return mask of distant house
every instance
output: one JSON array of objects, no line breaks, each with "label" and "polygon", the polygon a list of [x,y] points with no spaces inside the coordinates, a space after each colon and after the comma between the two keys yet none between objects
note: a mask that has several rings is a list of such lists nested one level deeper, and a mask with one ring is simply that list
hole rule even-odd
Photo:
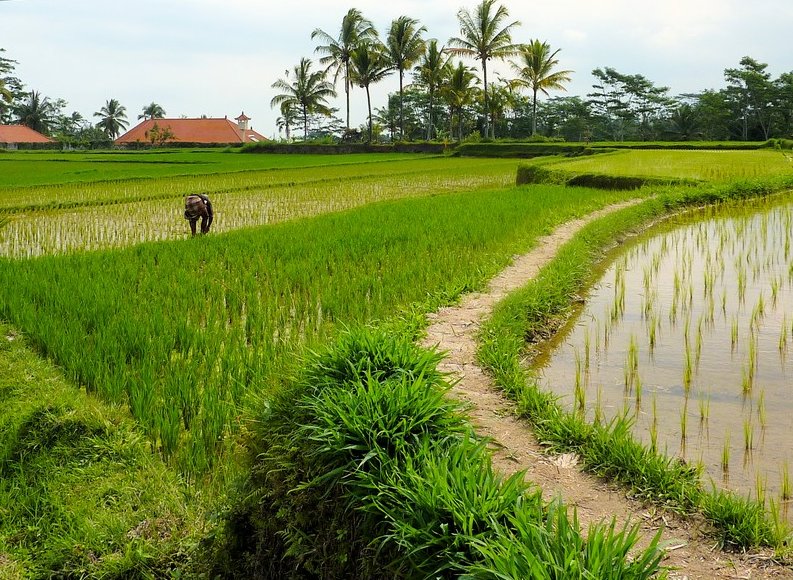
[{"label": "distant house", "polygon": [[48,137],[24,125],[0,125],[0,148],[12,149],[16,149],[21,145],[34,144],[53,143],[54,141]]},{"label": "distant house", "polygon": [[235,119],[236,123],[226,118],[174,118],[170,119],[162,118],[145,120],[115,140],[115,144],[122,145],[141,143],[152,143],[158,141],[155,137],[157,133],[166,130],[172,135],[162,142],[167,143],[201,144],[214,145],[242,144],[251,142],[266,141],[266,137],[249,128],[247,122],[251,120],[243,113]]}]

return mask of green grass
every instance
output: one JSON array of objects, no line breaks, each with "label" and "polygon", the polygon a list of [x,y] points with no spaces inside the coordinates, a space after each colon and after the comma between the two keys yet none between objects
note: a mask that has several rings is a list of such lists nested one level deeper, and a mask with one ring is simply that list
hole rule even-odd
[{"label": "green grass", "polygon": [[28,347],[24,337],[0,323],[0,575],[4,578],[75,577],[163,577],[171,571],[190,565],[186,550],[198,541],[200,502],[177,475],[170,471],[156,455],[133,419],[124,410],[105,406],[73,387],[52,364],[43,360]]},{"label": "green grass", "polygon": [[768,150],[746,151],[667,151],[631,150],[574,159],[556,164],[553,168],[576,173],[593,173],[626,176],[640,176],[682,178],[709,181],[719,181],[765,177],[787,172],[793,175],[793,163],[780,151]]},{"label": "green grass", "polygon": [[395,162],[370,163],[313,169],[218,174],[208,176],[99,183],[74,186],[24,188],[6,192],[5,202],[16,205],[7,209],[8,226],[0,230],[0,255],[24,258],[47,254],[75,252],[130,245],[152,240],[187,238],[189,230],[182,215],[184,193],[201,192],[211,195],[215,209],[213,234],[247,227],[273,223],[345,209],[383,200],[437,195],[464,190],[499,187],[514,181],[514,166],[510,161],[477,160],[471,163],[448,159],[427,159]]},{"label": "green grass", "polygon": [[209,149],[192,151],[178,150],[159,150],[144,152],[66,152],[62,153],[46,152],[0,152],[0,187],[74,183],[167,177],[234,172],[323,167],[352,164],[359,165],[370,162],[378,163],[409,159],[421,159],[427,156],[402,154],[379,154],[375,156],[349,155],[328,156],[324,155],[246,155]]}]

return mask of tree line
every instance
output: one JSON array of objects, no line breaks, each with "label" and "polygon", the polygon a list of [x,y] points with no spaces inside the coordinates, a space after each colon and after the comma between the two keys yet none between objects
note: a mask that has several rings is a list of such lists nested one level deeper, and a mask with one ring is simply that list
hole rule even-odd
[{"label": "tree line", "polygon": [[[457,140],[486,138],[586,140],[762,140],[793,137],[793,71],[773,78],[766,65],[746,55],[735,68],[724,69],[725,88],[677,95],[640,74],[627,74],[610,67],[594,68],[592,91],[583,96],[551,96],[550,91],[564,90],[574,71],[561,69],[558,49],[536,38],[520,44],[512,39],[521,22],[510,20],[508,10],[493,0],[482,0],[476,7],[457,11],[460,33],[443,44],[428,35],[418,19],[403,15],[393,20],[382,38],[375,26],[355,7],[344,15],[337,33],[316,29],[309,35],[316,42],[317,64],[306,56],[271,85],[277,92],[269,104],[280,109],[276,127],[287,139],[361,141],[388,140]],[[26,88],[14,74],[15,61],[4,57],[0,47],[0,123],[19,122],[65,142],[110,144],[128,125],[125,106],[110,98],[95,114],[95,125],[77,112],[66,114],[66,100],[49,98]],[[366,124],[356,128],[350,124],[350,95],[354,88],[363,89],[367,106]],[[387,102],[373,108],[370,88],[392,74],[399,76],[398,92],[388,95]],[[153,102],[145,107],[137,119],[165,117],[162,107]],[[345,104],[343,120],[329,103],[342,85]],[[492,77],[492,62],[506,60],[512,75]]]},{"label": "tree line", "polygon": [[[14,74],[17,62],[1,55],[6,51],[0,47],[0,124],[10,124],[15,123],[25,125],[62,143],[88,147],[108,146],[129,126],[126,109],[117,99],[110,98],[93,115],[98,119],[94,125],[77,111],[66,113],[67,101],[61,98],[53,99],[42,94],[38,91],[26,89],[22,81]],[[165,110],[158,104],[154,102],[143,107],[137,119],[165,118]]]}]

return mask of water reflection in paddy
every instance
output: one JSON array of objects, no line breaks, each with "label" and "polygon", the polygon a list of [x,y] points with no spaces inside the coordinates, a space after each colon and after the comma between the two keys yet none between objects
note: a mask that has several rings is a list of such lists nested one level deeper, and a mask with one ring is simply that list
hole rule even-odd
[{"label": "water reflection in paddy", "polygon": [[720,485],[756,496],[785,500],[790,492],[786,474],[793,455],[793,200],[786,198],[705,210],[681,218],[641,237],[609,266],[582,308],[535,363],[542,386],[560,395],[563,403],[586,412],[588,418],[612,417],[626,410],[636,416],[636,434],[647,443],[691,461],[702,461],[709,476]]}]

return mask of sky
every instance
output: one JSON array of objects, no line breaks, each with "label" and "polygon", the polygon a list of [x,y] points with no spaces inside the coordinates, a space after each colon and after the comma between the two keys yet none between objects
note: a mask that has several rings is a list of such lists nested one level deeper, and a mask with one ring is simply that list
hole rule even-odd
[{"label": "sky", "polygon": [[[4,57],[17,61],[16,74],[28,89],[68,101],[66,112],[78,111],[88,120],[112,97],[125,106],[131,129],[145,105],[156,101],[170,117],[236,117],[244,110],[252,128],[269,138],[278,137],[276,122],[279,112],[269,104],[277,92],[270,86],[306,56],[319,65],[311,32],[318,28],[337,38],[344,13],[352,6],[362,11],[384,37],[392,20],[404,15],[418,19],[427,29],[426,38],[437,38],[440,44],[459,34],[458,10],[472,10],[479,0],[343,0],[261,1],[249,0],[0,0],[0,47],[5,49]],[[768,64],[772,76],[793,70],[790,45],[793,16],[792,0],[581,0],[501,0],[511,20],[522,23],[513,30],[513,41],[546,40],[559,54],[560,68],[574,71],[566,92],[554,92],[551,96],[584,95],[592,90],[592,69],[610,67],[624,74],[641,74],[658,86],[668,86],[672,95],[724,87],[724,68],[736,67],[744,55]],[[366,122],[366,93],[356,88],[351,94],[351,124],[358,127]],[[396,74],[372,88],[373,108],[385,106],[388,93],[399,91]],[[513,76],[507,63],[495,63],[487,78]],[[339,97],[329,102],[345,118],[344,91],[341,80],[337,87]],[[479,67],[478,61],[466,60],[466,64]]]}]

